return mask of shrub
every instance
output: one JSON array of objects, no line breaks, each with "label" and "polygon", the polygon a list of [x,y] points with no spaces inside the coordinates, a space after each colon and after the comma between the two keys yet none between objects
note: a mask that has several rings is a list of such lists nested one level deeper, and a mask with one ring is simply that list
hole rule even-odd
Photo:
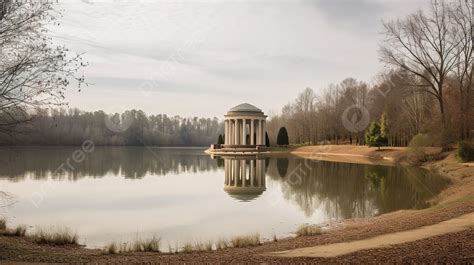
[{"label": "shrub", "polygon": [[407,156],[408,162],[413,165],[419,165],[423,162],[433,159],[432,155],[427,155],[426,148],[429,147],[440,146],[440,137],[432,134],[416,134],[410,141],[408,145]]},{"label": "shrub", "polygon": [[439,141],[438,137],[435,136],[430,134],[416,134],[410,141],[408,145],[408,147],[414,149],[426,147],[431,147],[439,145]]},{"label": "shrub", "polygon": [[307,224],[300,226],[296,232],[297,237],[302,236],[309,236],[320,235],[321,233],[321,228],[317,225],[312,225]]},{"label": "shrub", "polygon": [[464,141],[462,141],[458,143],[458,144],[456,152],[456,157],[463,162],[467,162],[474,161],[474,147],[472,146],[468,143]]}]

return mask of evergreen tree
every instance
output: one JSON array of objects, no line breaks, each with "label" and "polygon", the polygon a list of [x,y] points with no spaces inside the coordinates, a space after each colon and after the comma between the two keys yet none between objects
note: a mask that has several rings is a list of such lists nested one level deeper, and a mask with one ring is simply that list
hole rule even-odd
[{"label": "evergreen tree", "polygon": [[384,144],[386,140],[384,136],[382,135],[381,131],[380,124],[374,121],[370,125],[368,129],[365,134],[365,140],[369,147],[378,147],[378,150],[380,150],[380,147]]},{"label": "evergreen tree", "polygon": [[265,144],[268,148],[270,145],[270,141],[268,135],[267,131],[266,133],[265,131]]},{"label": "evergreen tree", "polygon": [[384,143],[382,144],[386,145],[388,144],[388,140],[389,126],[388,120],[386,112],[383,112],[383,113],[380,119],[380,128],[381,136],[383,137]]},{"label": "evergreen tree", "polygon": [[277,138],[277,144],[281,146],[285,146],[289,145],[289,140],[287,131],[285,127],[281,127],[278,133]]},{"label": "evergreen tree", "polygon": [[218,145],[220,145],[224,144],[224,140],[222,135],[220,134],[219,134],[217,142]]}]

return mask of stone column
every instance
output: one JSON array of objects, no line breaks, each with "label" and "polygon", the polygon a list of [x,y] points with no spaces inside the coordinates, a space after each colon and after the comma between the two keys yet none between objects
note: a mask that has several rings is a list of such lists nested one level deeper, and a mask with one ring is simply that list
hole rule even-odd
[{"label": "stone column", "polygon": [[234,186],[237,186],[238,184],[238,173],[237,160],[232,160],[233,167],[234,177]]},{"label": "stone column", "polygon": [[229,145],[232,145],[233,143],[233,122],[230,118],[228,121],[229,125],[229,138],[228,136],[229,140],[228,141]]},{"label": "stone column", "polygon": [[255,145],[258,145],[259,143],[258,125],[258,120],[256,120],[258,119],[254,120],[254,124],[255,136]]},{"label": "stone column", "polygon": [[254,119],[251,119],[250,122],[250,143],[251,145],[255,145],[255,142],[253,137],[255,129],[254,131]]},{"label": "stone column", "polygon": [[227,141],[229,136],[228,131],[228,120],[225,120],[225,123],[224,126],[225,124],[224,128],[225,126],[224,130],[225,128],[224,133],[224,145],[227,145]]},{"label": "stone column", "polygon": [[261,174],[262,160],[257,160],[256,163],[256,169],[257,185],[259,187],[261,187]]},{"label": "stone column", "polygon": [[238,145],[239,144],[238,141],[239,141],[238,134],[238,120],[236,119],[234,119],[234,145]]},{"label": "stone column", "polygon": [[255,160],[251,160],[250,163],[250,186],[253,187],[254,185],[254,174],[255,170],[254,168]]},{"label": "stone column", "polygon": [[258,123],[257,139],[257,145],[261,145],[262,144],[261,131],[262,123],[261,125],[261,121],[259,118]]},{"label": "stone column", "polygon": [[242,135],[243,125],[242,126],[243,120],[239,119],[239,145],[242,145],[243,143],[242,139]]},{"label": "stone column", "polygon": [[225,185],[229,185],[230,183],[229,167],[228,161],[230,161],[226,159],[224,160],[225,176]]},{"label": "stone column", "polygon": [[242,187],[245,187],[246,185],[246,165],[245,160],[242,160],[241,163],[242,179]]},{"label": "stone column", "polygon": [[247,145],[246,135],[247,135],[246,121],[248,120],[244,119],[243,120],[243,145]]},{"label": "stone column", "polygon": [[238,145],[241,145],[242,143],[241,137],[242,133],[241,120],[239,119],[237,119],[237,121],[238,127],[237,125],[238,139],[237,137],[238,141]]}]

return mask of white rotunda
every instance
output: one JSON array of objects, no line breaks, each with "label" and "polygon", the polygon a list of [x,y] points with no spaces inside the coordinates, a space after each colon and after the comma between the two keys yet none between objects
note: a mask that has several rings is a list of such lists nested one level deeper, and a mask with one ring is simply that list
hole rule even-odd
[{"label": "white rotunda", "polygon": [[245,155],[253,153],[258,153],[265,150],[265,128],[266,116],[261,109],[247,103],[243,103],[230,109],[225,116],[225,120],[224,145],[213,145],[208,151],[209,153],[220,154],[234,154],[236,155],[241,154]]}]

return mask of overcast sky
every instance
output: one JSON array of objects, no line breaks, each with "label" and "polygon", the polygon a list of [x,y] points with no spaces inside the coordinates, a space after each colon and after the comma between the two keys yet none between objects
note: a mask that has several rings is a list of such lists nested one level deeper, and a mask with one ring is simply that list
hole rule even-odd
[{"label": "overcast sky", "polygon": [[70,106],[86,110],[104,110],[109,113],[134,108],[143,110],[148,114],[166,113],[171,115],[221,117],[227,109],[244,102],[253,104],[267,112],[280,110],[282,106],[292,100],[306,87],[318,90],[349,77],[370,82],[382,68],[377,53],[381,37],[382,21],[405,15],[426,4],[428,0],[349,0],[301,1],[297,0],[267,1],[124,1],[63,0],[61,5],[64,10],[61,26],[54,28],[52,33],[58,42],[64,43],[74,51],[85,52],[84,59],[91,64],[84,71],[87,81],[94,84],[78,92],[72,85],[67,95]]}]

